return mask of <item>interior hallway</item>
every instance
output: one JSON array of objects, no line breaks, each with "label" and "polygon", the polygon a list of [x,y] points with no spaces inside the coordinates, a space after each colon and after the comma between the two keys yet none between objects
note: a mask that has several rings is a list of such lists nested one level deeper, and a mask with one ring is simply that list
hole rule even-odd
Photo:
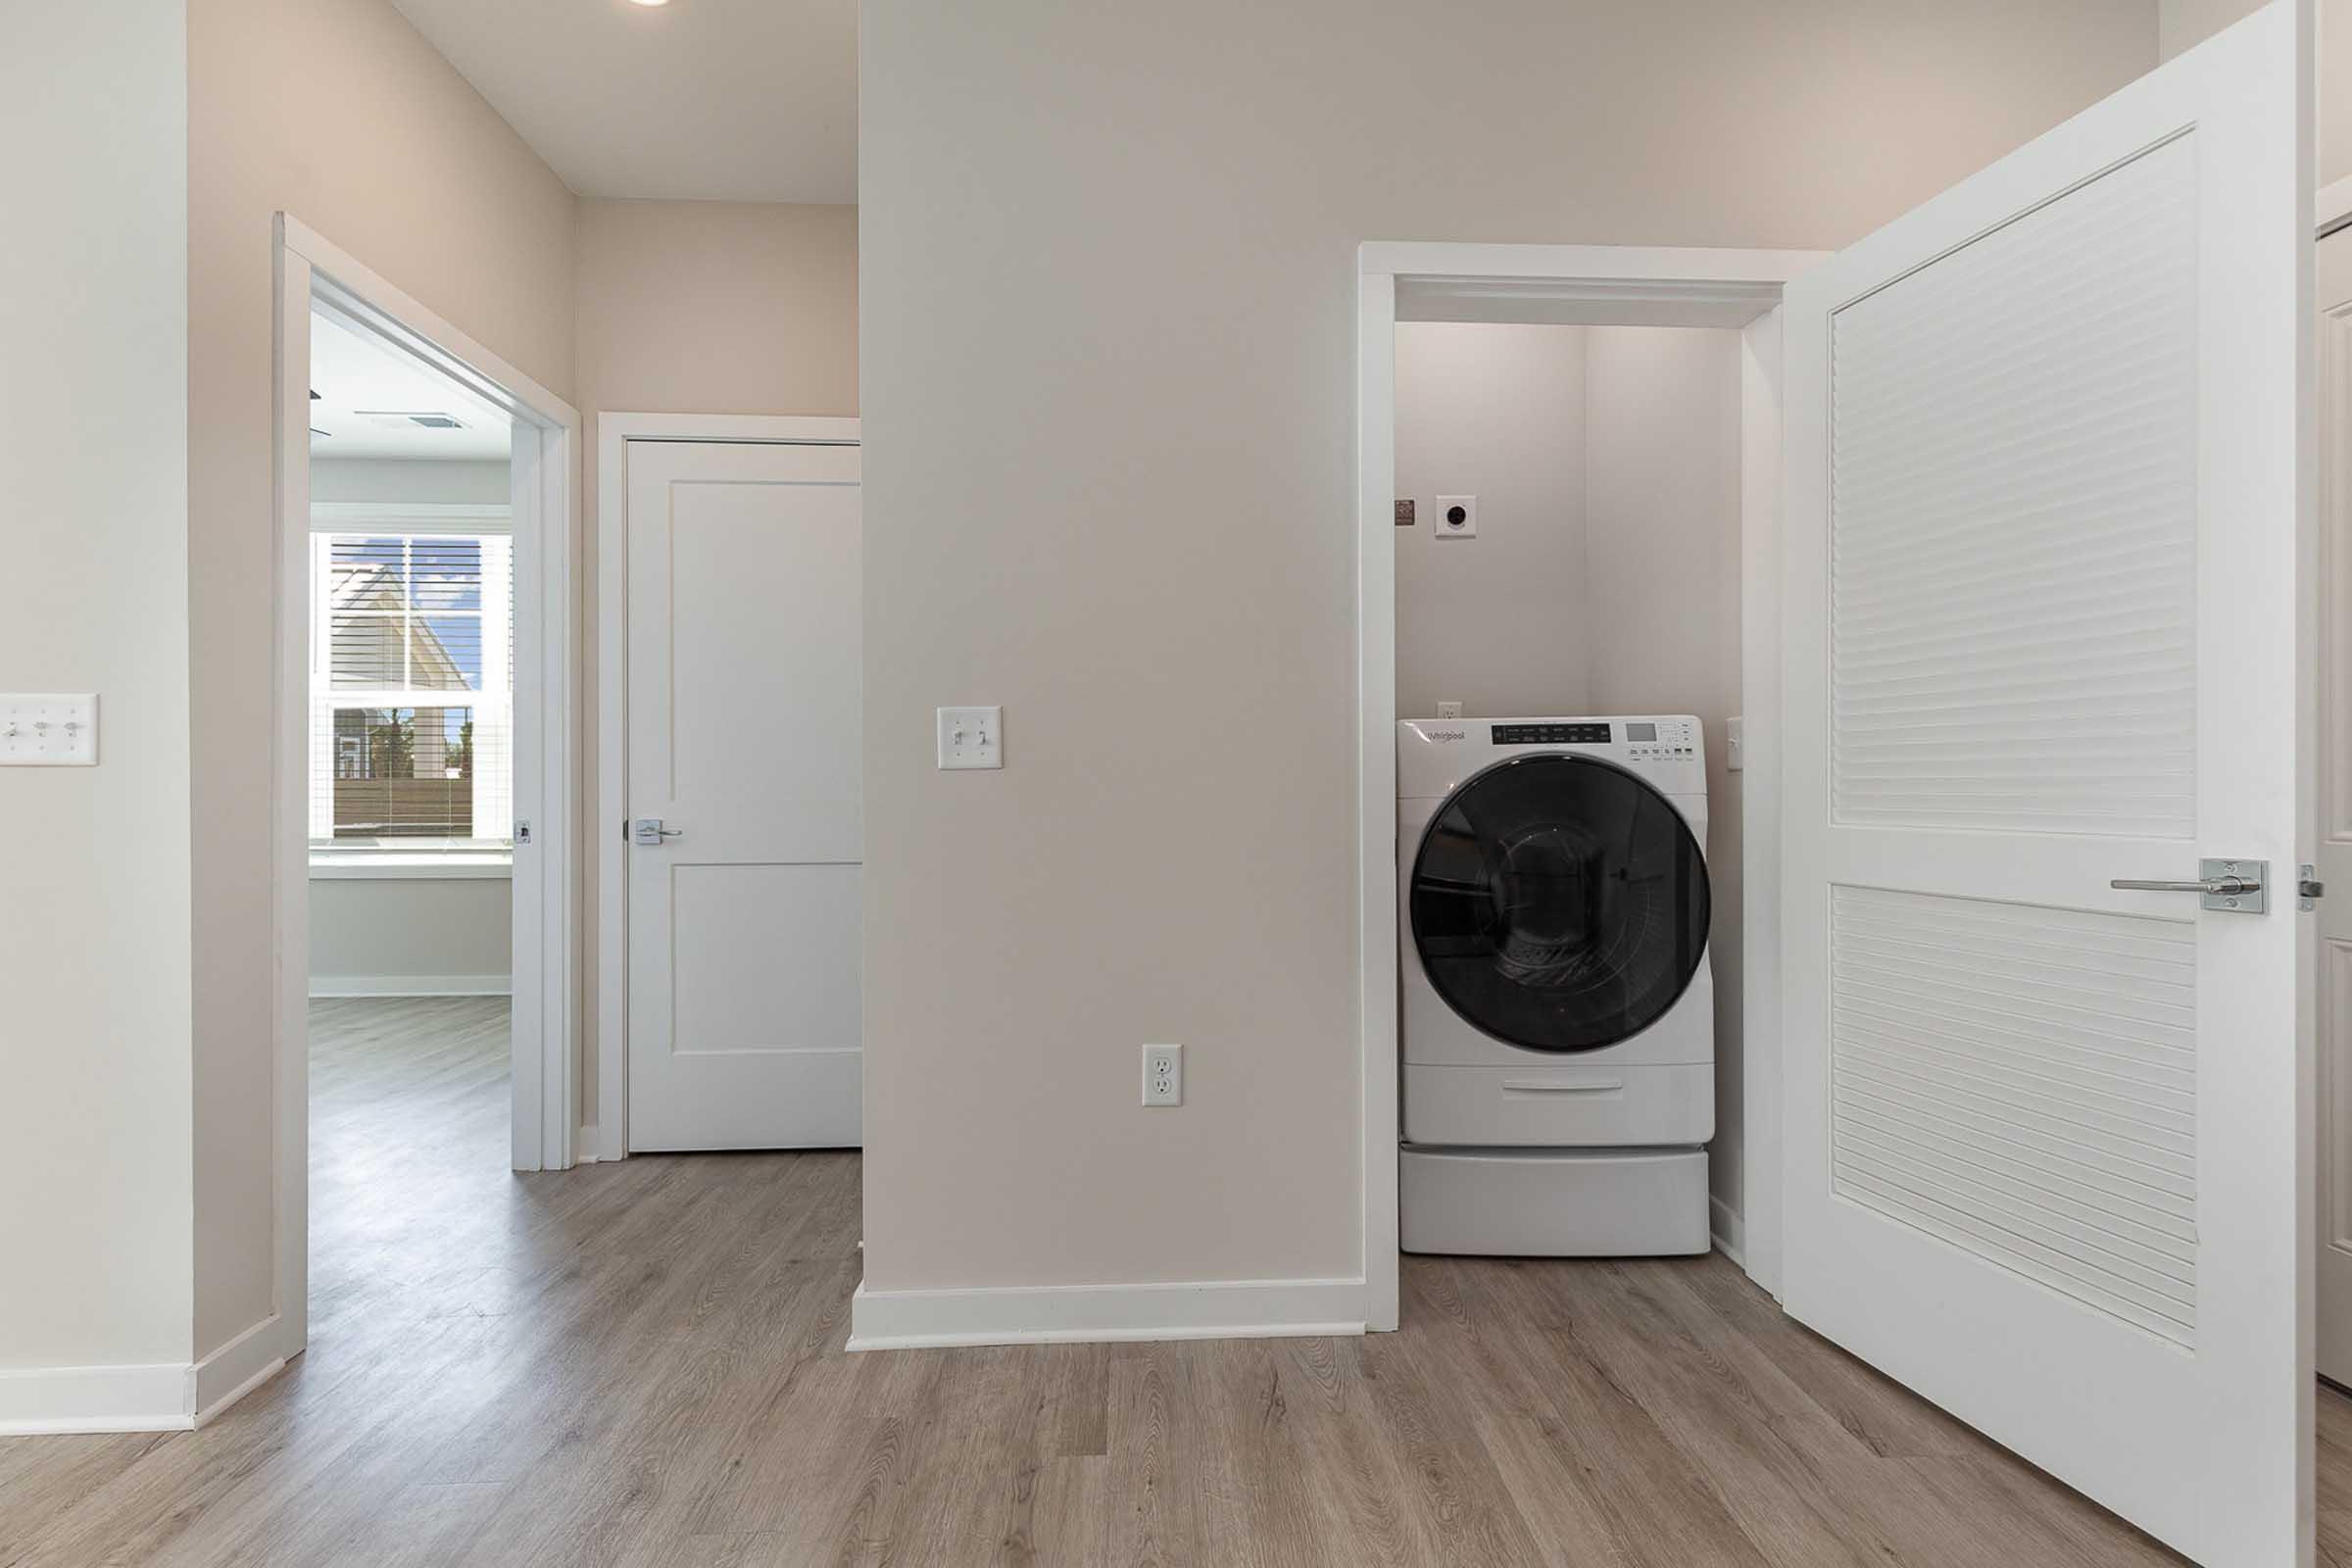
[{"label": "interior hallway", "polygon": [[[842,1348],[858,1268],[858,1162],[853,1153],[645,1157],[553,1176],[508,1173],[504,1000],[328,1001],[314,1004],[312,1346],[288,1371],[200,1432],[0,1442],[0,1565],[627,1564],[665,1568],[853,1563],[1470,1564],[1922,1565],[1948,1568],[2170,1563],[2180,1559],[1784,1318],[1727,1260],[1574,1264],[1407,1259],[1404,1330],[1369,1338],[1045,1347],[849,1355]],[[2322,1394],[2322,1559],[2352,1568],[2352,1399]]]}]

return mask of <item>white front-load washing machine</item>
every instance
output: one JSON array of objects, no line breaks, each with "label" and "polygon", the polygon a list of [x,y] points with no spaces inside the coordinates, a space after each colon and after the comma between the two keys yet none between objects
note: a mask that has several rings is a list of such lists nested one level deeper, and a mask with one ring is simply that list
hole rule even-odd
[{"label": "white front-load washing machine", "polygon": [[1702,725],[1690,715],[1402,721],[1397,728],[1401,1093],[1400,1235],[1405,1251],[1529,1255],[1651,1255],[1706,1251],[1709,1245],[1705,1144],[1714,1134],[1714,1015],[1707,948],[1711,904],[1704,851],[1708,815]]}]

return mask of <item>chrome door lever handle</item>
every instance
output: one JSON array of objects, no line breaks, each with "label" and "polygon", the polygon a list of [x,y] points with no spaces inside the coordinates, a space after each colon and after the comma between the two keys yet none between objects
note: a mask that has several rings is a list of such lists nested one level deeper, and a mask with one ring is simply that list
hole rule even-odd
[{"label": "chrome door lever handle", "polygon": [[662,818],[636,818],[632,825],[631,838],[633,843],[642,847],[658,847],[667,838],[681,836],[683,831],[666,827]]},{"label": "chrome door lever handle", "polygon": [[2199,877],[2194,880],[2112,879],[2109,886],[2117,890],[2195,893],[2199,895],[2203,908],[2259,914],[2267,909],[2266,882],[2268,861],[2231,858],[2206,858],[2199,861]]}]

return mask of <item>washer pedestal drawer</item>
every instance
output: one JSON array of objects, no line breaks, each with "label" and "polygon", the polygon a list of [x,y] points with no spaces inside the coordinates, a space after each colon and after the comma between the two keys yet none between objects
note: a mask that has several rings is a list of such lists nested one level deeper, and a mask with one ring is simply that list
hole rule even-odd
[{"label": "washer pedestal drawer", "polygon": [[1703,1253],[1711,1247],[1706,1156],[1703,1150],[1592,1151],[1424,1151],[1408,1146],[1400,1151],[1400,1250],[1415,1253],[1548,1256],[1639,1256]]},{"label": "washer pedestal drawer", "polygon": [[1402,1072],[1403,1141],[1415,1145],[1579,1149],[1699,1145],[1714,1133],[1712,1063],[1556,1066],[1538,1061],[1525,1066],[1405,1065]]}]

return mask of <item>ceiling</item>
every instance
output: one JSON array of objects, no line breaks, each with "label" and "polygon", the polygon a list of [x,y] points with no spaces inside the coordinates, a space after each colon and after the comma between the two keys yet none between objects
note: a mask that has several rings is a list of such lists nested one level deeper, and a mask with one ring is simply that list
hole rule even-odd
[{"label": "ceiling", "polygon": [[[511,457],[511,420],[506,414],[468,395],[454,381],[325,316],[312,314],[311,453],[314,459],[507,460]],[[454,417],[458,428],[434,428],[417,424],[403,416],[420,415]]]},{"label": "ceiling", "polygon": [[394,4],[575,192],[585,196],[849,204],[857,201],[857,0],[673,0],[658,9],[612,0],[395,0]]}]

